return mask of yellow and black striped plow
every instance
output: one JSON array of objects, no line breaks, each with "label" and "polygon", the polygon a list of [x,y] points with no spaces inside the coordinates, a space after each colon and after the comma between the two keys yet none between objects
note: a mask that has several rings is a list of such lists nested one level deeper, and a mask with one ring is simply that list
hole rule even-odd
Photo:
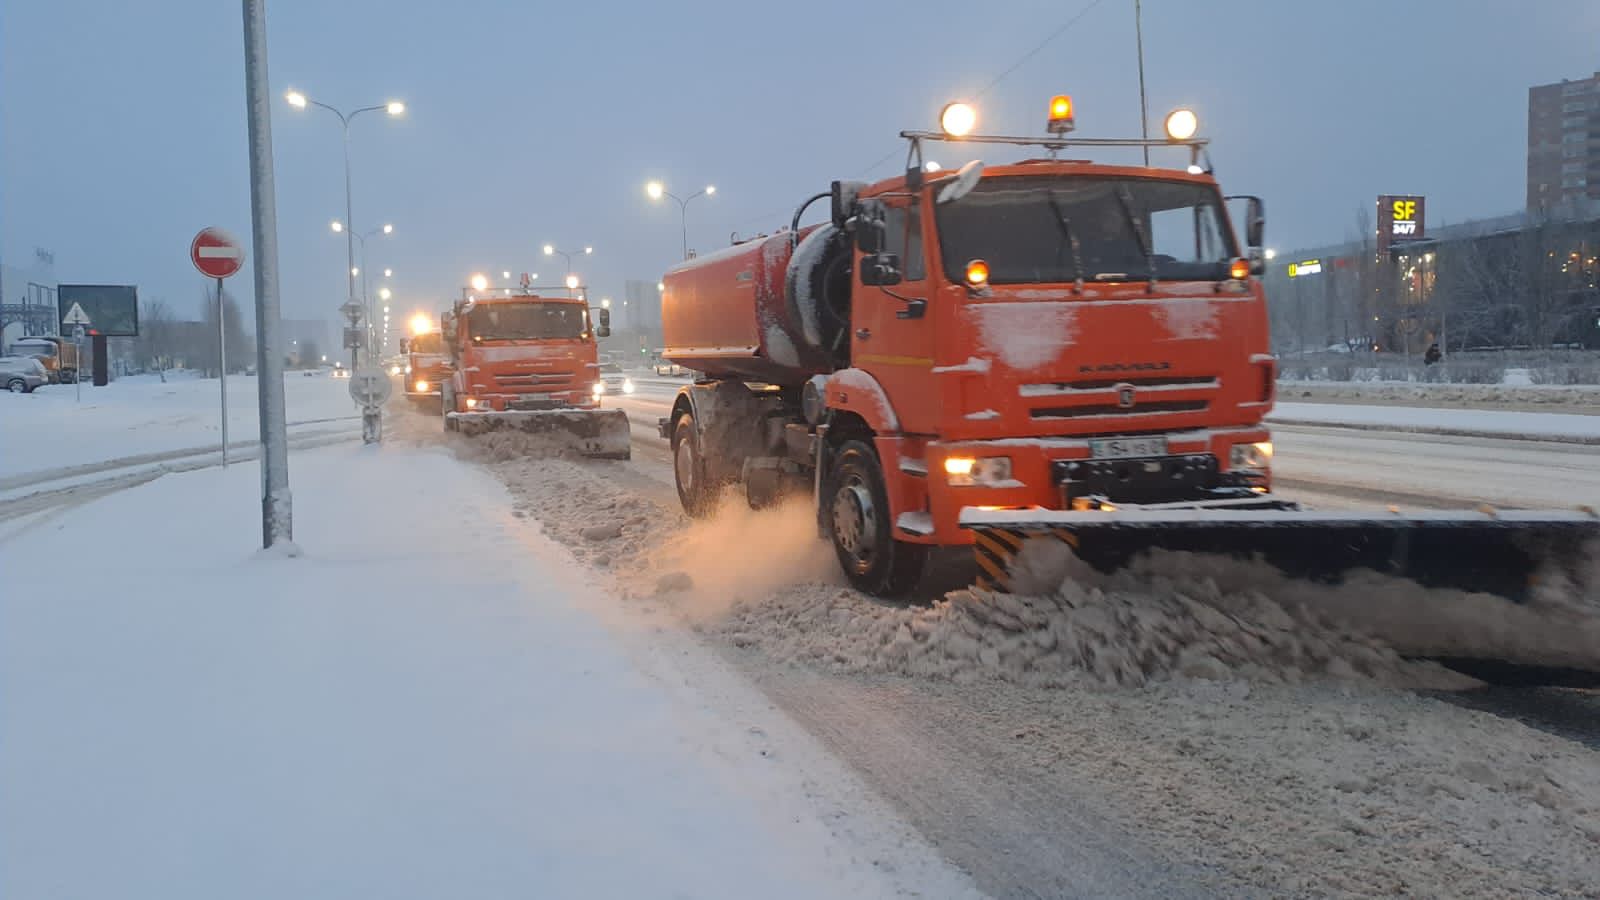
[{"label": "yellow and black striped plow", "polygon": [[1053,539],[1066,544],[1076,550],[1078,546],[1078,536],[1067,528],[1025,528],[979,527],[973,529],[975,540],[975,556],[981,573],[974,584],[981,589],[1001,593],[1010,593],[1010,568],[1012,561],[1029,539]]}]

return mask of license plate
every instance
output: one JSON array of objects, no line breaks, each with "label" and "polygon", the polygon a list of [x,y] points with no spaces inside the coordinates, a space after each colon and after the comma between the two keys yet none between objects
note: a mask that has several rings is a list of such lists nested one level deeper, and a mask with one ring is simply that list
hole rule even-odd
[{"label": "license plate", "polygon": [[1165,456],[1167,452],[1167,439],[1163,437],[1137,437],[1139,438],[1090,439],[1091,458],[1104,459],[1142,458]]}]

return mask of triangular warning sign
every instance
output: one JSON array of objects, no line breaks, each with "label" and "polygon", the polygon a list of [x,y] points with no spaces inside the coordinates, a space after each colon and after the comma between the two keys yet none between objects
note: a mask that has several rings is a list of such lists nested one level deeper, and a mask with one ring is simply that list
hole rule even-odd
[{"label": "triangular warning sign", "polygon": [[88,325],[92,322],[79,303],[74,302],[62,320],[63,324],[78,325]]}]

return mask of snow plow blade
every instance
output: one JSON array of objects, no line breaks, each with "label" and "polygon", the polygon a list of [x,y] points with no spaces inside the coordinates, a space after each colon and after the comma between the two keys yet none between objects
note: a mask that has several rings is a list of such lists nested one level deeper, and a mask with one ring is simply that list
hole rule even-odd
[{"label": "snow plow blade", "polygon": [[469,437],[496,432],[513,432],[543,437],[553,452],[571,451],[587,457],[625,460],[631,457],[631,428],[625,413],[622,409],[560,409],[550,410],[458,413],[446,413],[446,427]]},{"label": "snow plow blade", "polygon": [[1495,594],[1522,604],[1540,577],[1560,573],[1575,575],[1600,536],[1600,516],[1591,510],[1557,511],[1519,510],[1437,511],[1380,514],[1302,510],[1285,503],[1270,509],[1180,508],[1101,511],[1009,510],[963,509],[960,525],[975,532],[978,563],[983,571],[982,587],[1007,593],[1011,561],[1028,540],[1042,538],[1065,542],[1087,564],[1102,572],[1115,571],[1144,550],[1159,549],[1262,559],[1291,577],[1336,584],[1349,570],[1366,569],[1411,580],[1424,586]]}]

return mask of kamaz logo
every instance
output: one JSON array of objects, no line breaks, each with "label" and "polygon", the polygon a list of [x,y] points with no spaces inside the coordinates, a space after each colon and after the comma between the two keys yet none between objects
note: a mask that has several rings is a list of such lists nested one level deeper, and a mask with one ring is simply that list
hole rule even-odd
[{"label": "kamaz logo", "polygon": [[1096,365],[1082,365],[1079,369],[1079,374],[1113,374],[1133,372],[1146,372],[1165,371],[1172,368],[1172,364],[1166,360],[1159,362],[1112,363]]}]

